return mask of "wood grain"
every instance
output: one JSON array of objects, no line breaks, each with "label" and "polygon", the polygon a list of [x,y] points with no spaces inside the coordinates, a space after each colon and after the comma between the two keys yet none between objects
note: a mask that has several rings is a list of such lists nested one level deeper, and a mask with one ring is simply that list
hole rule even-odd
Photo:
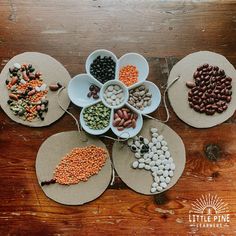
[{"label": "wood grain", "polygon": [[[236,164],[236,119],[235,115],[223,124],[210,129],[194,129],[180,121],[169,106],[171,115],[168,125],[176,131],[184,141],[187,153],[187,163],[183,176],[175,186],[160,197],[155,198],[138,194],[127,188],[117,176],[115,183],[98,199],[81,207],[71,207],[60,205],[46,198],[37,183],[34,164],[38,148],[47,137],[55,133],[75,129],[74,121],[66,114],[59,121],[49,127],[32,129],[12,122],[0,109],[0,177],[1,183],[0,200],[0,235],[7,235],[236,235],[236,186],[235,182]],[[114,52],[118,57],[128,52],[137,52],[142,54],[148,59],[150,67],[149,80],[153,81],[161,88],[166,82],[168,73],[175,62],[191,52],[202,50],[210,50],[223,54],[236,67],[236,5],[235,1],[184,1],[124,0],[116,1],[104,0],[82,1],[44,0],[1,0],[0,5],[0,54],[1,70],[11,57],[25,51],[36,51],[49,54],[64,64],[72,76],[85,71],[85,60],[89,53],[98,48],[105,48]],[[197,198],[206,193],[216,194],[229,204],[230,212],[230,223],[228,228],[200,229],[191,229],[188,216],[191,205]],[[210,145],[218,145],[217,158],[210,160],[206,148]],[[165,119],[165,112],[162,105],[153,115]],[[79,118],[79,109],[71,104],[69,110]],[[103,139],[111,152],[112,141]]]}]

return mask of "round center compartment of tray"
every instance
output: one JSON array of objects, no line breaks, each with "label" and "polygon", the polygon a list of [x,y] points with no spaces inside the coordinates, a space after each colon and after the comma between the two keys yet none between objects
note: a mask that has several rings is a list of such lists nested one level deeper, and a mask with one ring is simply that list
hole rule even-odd
[{"label": "round center compartment of tray", "polygon": [[103,102],[107,107],[112,108],[119,108],[123,106],[128,100],[128,89],[119,81],[107,81],[103,86],[101,90],[101,98]]}]

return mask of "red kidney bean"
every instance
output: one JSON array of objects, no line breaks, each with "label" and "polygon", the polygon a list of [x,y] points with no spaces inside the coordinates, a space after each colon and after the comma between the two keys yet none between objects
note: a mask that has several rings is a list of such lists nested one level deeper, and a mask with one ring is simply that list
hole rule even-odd
[{"label": "red kidney bean", "polygon": [[228,108],[227,104],[231,101],[232,89],[232,78],[226,76],[225,71],[217,66],[213,66],[206,63],[197,68],[193,75],[193,81],[186,81],[186,85],[190,90],[188,93],[188,100],[190,108],[193,108],[195,111],[209,115],[213,115],[216,112],[221,113]]}]

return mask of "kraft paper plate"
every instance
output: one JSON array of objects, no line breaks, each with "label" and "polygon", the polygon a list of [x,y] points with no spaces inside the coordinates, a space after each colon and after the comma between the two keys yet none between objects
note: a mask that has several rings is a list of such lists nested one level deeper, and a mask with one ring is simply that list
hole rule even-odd
[{"label": "kraft paper plate", "polygon": [[[42,181],[46,181],[52,179],[54,170],[59,163],[61,159],[75,147],[81,147],[90,145],[94,145],[99,146],[107,150],[103,142],[98,139],[84,133],[85,132],[71,131],[67,131],[69,132],[64,132],[53,135],[46,140],[41,146],[38,152],[36,160],[36,174],[38,179],[39,185]],[[47,197],[59,203],[69,205],[81,205],[97,198],[105,191],[108,186],[110,182],[112,173],[111,162],[108,154],[107,161],[98,174],[91,177],[85,182],[81,182],[77,184],[67,186],[65,185],[61,185],[57,183],[41,187]]]},{"label": "kraft paper plate", "polygon": [[[63,86],[67,87],[68,83],[71,78],[68,72],[61,63],[56,60],[50,56],[45,54],[34,52],[25,52],[14,57],[6,64],[2,71],[0,75],[0,104],[5,113],[14,121],[21,124],[32,127],[38,127],[47,126],[59,119],[64,113],[64,112],[59,106],[57,102],[57,92],[48,91],[47,98],[49,100],[48,111],[45,115],[44,121],[38,120],[30,122],[29,121],[25,121],[14,115],[10,109],[7,103],[8,98],[8,91],[5,84],[5,80],[9,77],[9,67],[12,67],[14,63],[21,63],[19,64],[27,63],[31,64],[35,67],[36,71],[40,71],[42,73],[42,77],[44,81],[48,86],[53,83],[60,82]],[[60,103],[64,108],[68,108],[70,101],[65,88],[60,94]]]},{"label": "kraft paper plate", "polygon": [[[150,195],[157,194],[150,192],[151,185],[153,182],[153,178],[150,171],[142,169],[133,169],[132,166],[133,161],[137,160],[134,156],[134,154],[127,145],[125,145],[119,142],[115,142],[113,146],[113,159],[114,167],[122,181],[132,189],[137,192],[143,194]],[[163,135],[165,140],[168,142],[168,146],[175,164],[176,168],[174,172],[174,176],[172,177],[171,181],[168,186],[163,192],[174,186],[182,174],[184,169],[186,160],[184,143],[183,142],[176,132],[166,125],[160,122],[153,120],[145,120],[143,127],[139,135],[151,139],[150,128],[154,127],[158,129],[158,133]]]},{"label": "kraft paper plate", "polygon": [[[168,91],[169,100],[172,107],[177,116],[183,121],[191,126],[198,128],[207,128],[215,126],[225,121],[231,117],[234,113],[236,108],[236,71],[232,64],[223,56],[219,54],[207,51],[202,51],[194,53],[187,56],[177,63],[172,69],[169,76],[168,81],[168,85],[178,76],[181,78],[171,86]],[[233,92],[231,101],[228,105],[228,109],[220,114],[216,112],[213,116],[209,116],[203,113],[201,114],[195,111],[189,107],[188,98],[188,92],[189,90],[186,86],[186,81],[193,80],[193,74],[196,70],[198,66],[203,65],[201,64],[208,63],[212,65],[217,66],[221,69],[225,70],[226,75],[232,77],[232,90]]]}]

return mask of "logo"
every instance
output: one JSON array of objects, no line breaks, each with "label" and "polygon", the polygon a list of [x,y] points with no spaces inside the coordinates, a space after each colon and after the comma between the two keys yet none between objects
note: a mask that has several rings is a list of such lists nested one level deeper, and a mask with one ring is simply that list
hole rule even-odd
[{"label": "logo", "polygon": [[230,218],[228,204],[224,203],[223,200],[216,195],[212,195],[208,194],[209,195],[203,195],[195,201],[192,204],[192,206],[189,212],[189,217],[190,227],[203,228],[220,228],[227,227],[229,226]]}]

